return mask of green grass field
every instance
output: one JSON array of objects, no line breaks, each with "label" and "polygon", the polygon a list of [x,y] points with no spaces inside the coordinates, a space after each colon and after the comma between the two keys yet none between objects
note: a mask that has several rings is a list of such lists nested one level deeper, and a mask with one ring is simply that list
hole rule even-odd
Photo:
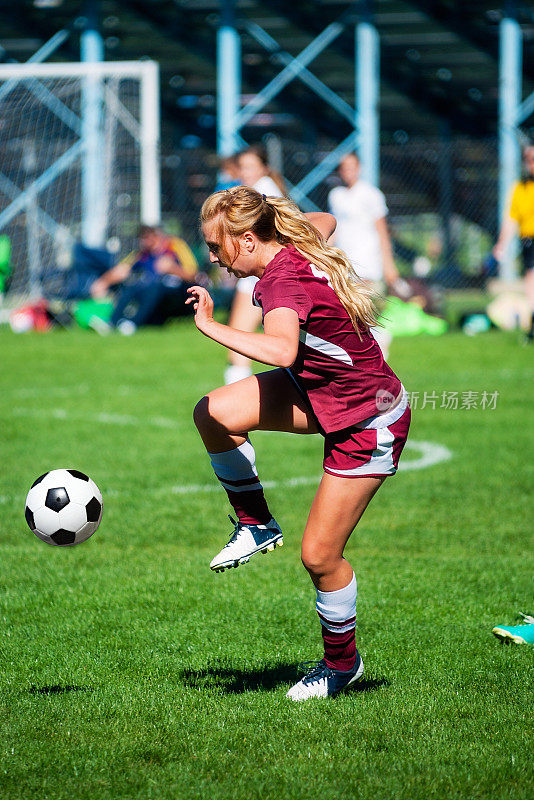
[{"label": "green grass field", "polygon": [[[492,332],[474,339],[459,334],[394,341],[390,361],[410,392],[420,392],[403,470],[380,490],[347,547],[359,587],[357,641],[367,668],[361,688],[331,701],[290,704],[284,696],[302,661],[322,657],[312,586],[299,560],[300,537],[321,468],[320,438],[259,433],[253,438],[272,509],[285,530],[285,547],[224,574],[212,574],[207,565],[231,532],[225,494],[215,483],[190,416],[196,400],[221,381],[225,353],[185,322],[164,330],[103,339],[81,331],[19,336],[0,328],[2,449],[0,500],[0,798],[21,800],[230,799],[441,800],[445,798],[532,798],[534,790],[532,747],[532,647],[503,647],[490,633],[495,623],[513,624],[518,611],[534,612],[532,542],[533,352],[518,346],[515,336]],[[25,526],[24,498],[35,477],[55,467],[74,467],[92,475],[104,495],[104,517],[98,533],[76,548],[52,548],[39,541]],[[443,391],[465,393],[499,392],[495,408],[440,408]],[[426,457],[446,454],[451,458],[424,467]],[[436,409],[427,396],[437,394]]]}]

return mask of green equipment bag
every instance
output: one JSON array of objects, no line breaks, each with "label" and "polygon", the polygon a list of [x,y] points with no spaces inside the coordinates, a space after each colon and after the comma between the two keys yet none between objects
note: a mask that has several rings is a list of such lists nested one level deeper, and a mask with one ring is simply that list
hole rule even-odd
[{"label": "green equipment bag", "polygon": [[422,334],[441,335],[447,331],[448,325],[446,320],[425,313],[417,303],[403,301],[395,297],[388,297],[386,305],[378,322],[394,337],[411,336]]},{"label": "green equipment bag", "polygon": [[86,299],[78,302],[72,312],[77,323],[81,328],[88,329],[90,327],[90,322],[93,317],[97,317],[107,323],[110,321],[114,306],[112,301],[104,299]]},{"label": "green equipment bag", "polygon": [[0,235],[0,294],[4,293],[7,280],[11,272],[11,243],[9,237],[5,235]]}]

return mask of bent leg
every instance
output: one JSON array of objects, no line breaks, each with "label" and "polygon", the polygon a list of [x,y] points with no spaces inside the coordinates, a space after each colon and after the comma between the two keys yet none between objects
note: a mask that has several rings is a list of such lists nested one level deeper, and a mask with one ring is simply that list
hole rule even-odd
[{"label": "bent leg", "polygon": [[156,281],[144,287],[139,296],[139,305],[134,316],[132,318],[132,322],[138,327],[149,324],[158,306],[164,297],[167,291],[160,281]]},{"label": "bent leg", "polygon": [[224,488],[240,522],[247,525],[263,525],[270,522],[272,516],[266,503],[256,467],[254,449],[247,437],[249,431],[262,429],[306,433],[317,432],[315,420],[284,370],[272,370],[217,389],[207,395],[197,404],[194,414],[195,422],[211,459],[214,472]]},{"label": "bent leg", "polygon": [[316,421],[311,411],[297,391],[285,370],[277,369],[258,374],[232,384],[215,389],[199,401],[194,412],[194,420],[207,450],[212,453],[224,452],[243,444],[249,432],[255,430],[281,431],[305,434],[317,433],[318,429]]},{"label": "bent leg", "polygon": [[135,301],[138,301],[140,296],[140,288],[139,284],[134,284],[132,285],[125,285],[121,287],[110,321],[113,326],[116,326],[118,322],[123,316],[125,310],[129,304]]}]

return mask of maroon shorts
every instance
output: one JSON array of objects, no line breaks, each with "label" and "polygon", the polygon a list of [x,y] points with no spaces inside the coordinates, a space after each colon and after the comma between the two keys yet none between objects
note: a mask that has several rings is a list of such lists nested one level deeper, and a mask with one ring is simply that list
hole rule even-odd
[{"label": "maroon shorts", "polygon": [[380,477],[395,474],[398,467],[399,459],[407,439],[411,417],[410,407],[404,399],[398,407],[391,412],[375,418],[364,427],[354,427],[327,434],[325,438],[323,468],[327,473],[343,477]]}]

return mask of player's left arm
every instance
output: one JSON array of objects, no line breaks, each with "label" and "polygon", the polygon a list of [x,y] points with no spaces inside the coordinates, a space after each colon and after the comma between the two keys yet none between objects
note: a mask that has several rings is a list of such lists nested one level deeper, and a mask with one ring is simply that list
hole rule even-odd
[{"label": "player's left arm", "polygon": [[195,314],[195,324],[203,334],[224,346],[251,359],[270,365],[280,367],[290,367],[296,359],[299,341],[299,317],[295,310],[287,308],[275,308],[266,314],[264,320],[264,333],[252,333],[241,331],[213,320],[213,302],[208,292],[203,287],[195,286],[188,289],[189,297],[185,303],[193,303]]},{"label": "player's left arm", "polygon": [[332,214],[324,212],[310,212],[305,214],[307,218],[323,237],[327,241],[334,232],[337,224],[336,218]]}]

